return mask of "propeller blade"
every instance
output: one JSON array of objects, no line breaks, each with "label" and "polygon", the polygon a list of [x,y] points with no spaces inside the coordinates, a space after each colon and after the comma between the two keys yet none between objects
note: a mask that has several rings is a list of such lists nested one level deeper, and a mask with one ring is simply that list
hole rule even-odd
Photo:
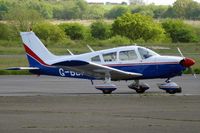
[{"label": "propeller blade", "polygon": [[197,78],[195,73],[192,68],[192,67],[187,68],[189,69],[189,70],[195,78]]},{"label": "propeller blade", "polygon": [[182,57],[184,57],[184,56],[178,46],[177,49]]},{"label": "propeller blade", "polygon": [[[193,67],[188,67],[189,70],[195,78],[197,78],[195,73],[192,68]],[[182,57],[184,57],[185,59],[186,60],[187,59],[188,61],[188,58],[186,58],[184,56],[178,46],[177,49]]]}]

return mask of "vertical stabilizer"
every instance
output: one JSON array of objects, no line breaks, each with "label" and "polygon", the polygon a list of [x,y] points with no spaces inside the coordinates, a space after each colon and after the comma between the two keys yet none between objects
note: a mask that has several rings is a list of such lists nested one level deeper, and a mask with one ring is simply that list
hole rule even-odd
[{"label": "vertical stabilizer", "polygon": [[36,64],[33,64],[33,61],[30,61],[30,57],[31,58],[37,62],[43,65],[48,65],[48,62],[51,60],[55,59],[57,57],[54,55],[49,51],[48,50],[40,40],[35,34],[35,33],[31,31],[32,32],[21,32],[20,34],[24,45],[25,51],[26,49],[26,54],[27,54],[30,65],[31,66],[36,66]]}]

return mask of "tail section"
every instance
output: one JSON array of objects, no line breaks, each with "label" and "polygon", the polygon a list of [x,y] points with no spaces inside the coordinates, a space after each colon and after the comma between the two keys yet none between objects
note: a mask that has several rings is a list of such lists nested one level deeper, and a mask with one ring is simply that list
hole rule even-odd
[{"label": "tail section", "polygon": [[[36,67],[40,64],[41,65],[49,65],[49,63],[47,63],[56,58],[56,56],[54,55],[49,51],[48,50],[35,34],[35,33],[31,31],[32,32],[22,32],[20,33],[24,46],[27,56],[29,63],[31,67]],[[33,61],[34,60],[36,61]]]}]

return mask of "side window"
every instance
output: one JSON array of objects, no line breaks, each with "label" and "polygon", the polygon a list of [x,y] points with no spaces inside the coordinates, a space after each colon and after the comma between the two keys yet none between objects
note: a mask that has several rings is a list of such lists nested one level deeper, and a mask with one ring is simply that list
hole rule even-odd
[{"label": "side window", "polygon": [[103,58],[105,62],[111,62],[116,61],[117,57],[117,53],[115,52],[111,52],[113,53],[103,54]]},{"label": "side window", "polygon": [[135,51],[134,50],[130,50],[128,51],[120,51],[119,54],[119,59],[122,61],[126,61],[133,60],[137,59],[137,55]]},{"label": "side window", "polygon": [[138,48],[139,54],[141,55],[142,59],[146,59],[154,55],[154,54],[147,50],[142,48]]},{"label": "side window", "polygon": [[91,60],[93,62],[101,62],[100,57],[99,55],[92,57]]}]

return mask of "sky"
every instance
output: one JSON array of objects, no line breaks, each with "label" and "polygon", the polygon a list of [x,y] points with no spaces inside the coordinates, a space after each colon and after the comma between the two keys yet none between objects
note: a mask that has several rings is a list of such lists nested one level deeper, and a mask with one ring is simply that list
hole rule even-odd
[{"label": "sky", "polygon": [[[171,5],[177,0],[144,0],[147,4],[154,3],[157,5]],[[193,0],[199,2],[200,2],[200,0]]]}]

